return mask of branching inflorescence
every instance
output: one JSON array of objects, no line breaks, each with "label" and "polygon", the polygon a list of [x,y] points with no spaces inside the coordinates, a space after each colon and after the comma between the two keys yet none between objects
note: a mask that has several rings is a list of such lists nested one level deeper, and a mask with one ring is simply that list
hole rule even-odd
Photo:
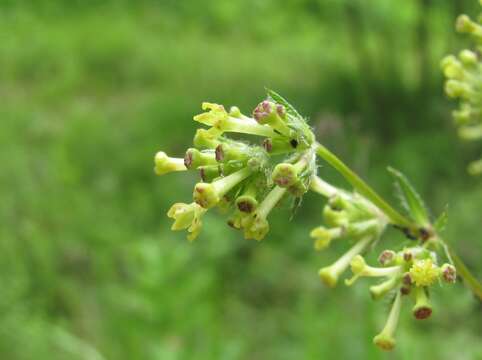
[{"label": "branching inflorescence", "polygon": [[[458,129],[458,133],[461,138],[465,140],[474,141],[482,139],[482,64],[480,58],[480,53],[482,50],[482,13],[477,21],[473,21],[466,15],[460,15],[456,21],[456,29],[458,32],[470,35],[474,41],[474,49],[464,49],[457,56],[449,55],[442,60],[441,65],[443,71],[446,78],[445,87],[445,92],[449,97],[460,99],[459,108],[453,112],[454,121]],[[468,165],[468,172],[474,175],[482,173],[482,158],[472,162]]]},{"label": "branching inflorescence", "polygon": [[[255,107],[251,117],[244,115],[236,106],[227,111],[222,105],[207,103],[201,105],[205,113],[195,116],[194,120],[209,127],[197,129],[192,148],[187,149],[184,158],[170,158],[163,151],[155,155],[155,171],[159,176],[169,172],[190,170],[198,172],[201,180],[194,186],[192,203],[174,203],[167,213],[174,221],[171,230],[188,230],[188,240],[193,241],[201,231],[203,215],[210,209],[217,208],[224,214],[229,214],[227,222],[232,227],[243,231],[246,239],[262,240],[269,231],[269,215],[280,202],[290,199],[294,208],[301,204],[301,199],[307,191],[312,191],[328,199],[322,211],[323,224],[309,232],[317,251],[327,248],[334,242],[345,243],[346,252],[331,264],[320,269],[319,276],[328,287],[336,287],[342,275],[350,269],[353,275],[343,280],[350,287],[362,277],[381,278],[368,288],[374,301],[387,296],[393,301],[385,326],[373,340],[381,349],[390,350],[396,345],[394,336],[403,302],[412,301],[412,312],[415,319],[423,320],[431,316],[430,289],[437,284],[455,283],[458,273],[475,296],[482,301],[482,287],[449,245],[440,236],[448,219],[445,211],[433,223],[421,198],[403,174],[390,168],[406,211],[404,216],[390,205],[334,154],[317,141],[306,121],[288,102],[275,92],[269,90],[267,98]],[[448,55],[442,62],[442,68],[446,77],[445,90],[449,97],[460,99],[460,107],[452,113],[462,138],[473,140],[482,138],[482,67],[479,54],[482,50],[482,25],[463,15],[457,19],[456,27],[459,32],[471,34],[477,44],[476,52],[464,49],[458,56]],[[388,225],[398,229],[410,240],[409,246],[384,250],[379,254],[377,266],[368,265],[363,255],[380,240]],[[332,185],[318,176],[317,157],[328,163],[353,186],[354,191],[350,192]],[[475,174],[482,173],[482,159],[469,164],[469,172]],[[236,140],[229,137],[229,133],[244,134],[246,139]]]},{"label": "branching inflorescence", "polygon": [[[267,99],[256,106],[251,117],[242,114],[236,106],[227,111],[222,105],[207,103],[202,104],[204,112],[193,119],[209,128],[197,129],[192,148],[187,149],[184,158],[170,158],[163,151],[155,155],[155,172],[159,175],[175,171],[196,171],[202,180],[194,186],[192,203],[175,203],[168,211],[168,216],[174,220],[172,230],[187,229],[189,241],[194,240],[200,234],[203,214],[215,207],[228,216],[227,223],[234,228],[242,230],[246,239],[262,240],[269,231],[269,215],[280,202],[290,200],[295,208],[300,204],[302,196],[310,190],[326,198],[327,202],[322,211],[323,225],[315,228],[310,233],[316,250],[323,250],[335,242],[345,243],[346,252],[330,265],[320,269],[319,276],[327,286],[334,287],[349,268],[354,275],[344,281],[349,287],[362,277],[379,277],[381,281],[368,288],[374,300],[387,296],[394,300],[385,327],[374,339],[374,343],[384,350],[391,350],[395,345],[394,334],[403,302],[411,300],[413,304],[413,314],[416,319],[426,319],[431,315],[430,288],[440,283],[455,283],[460,261],[440,236],[446,220],[445,212],[433,225],[421,199],[403,175],[394,169],[389,169],[395,179],[407,210],[407,217],[401,214],[391,206],[329,150],[318,142],[306,121],[288,102],[275,92],[269,90]],[[401,230],[411,241],[410,246],[384,250],[380,253],[378,266],[369,266],[362,255],[376,243],[389,225]],[[318,176],[317,157],[322,158],[343,176],[355,188],[353,192],[343,190],[330,184]],[[478,297],[482,297],[480,286],[463,265],[463,278]],[[244,140],[236,140],[228,136],[229,132],[246,135]]]}]

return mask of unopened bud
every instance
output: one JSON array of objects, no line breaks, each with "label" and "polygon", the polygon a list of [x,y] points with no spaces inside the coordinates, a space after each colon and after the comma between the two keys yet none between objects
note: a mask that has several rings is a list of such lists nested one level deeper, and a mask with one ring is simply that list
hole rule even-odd
[{"label": "unopened bud", "polygon": [[213,207],[218,203],[220,199],[212,183],[199,183],[195,185],[193,193],[193,198],[196,203],[203,207],[207,209]]},{"label": "unopened bud", "polygon": [[467,15],[464,14],[457,17],[455,26],[457,31],[463,33],[469,33],[474,31],[475,29],[475,25]]},{"label": "unopened bud", "polygon": [[215,155],[213,151],[208,151],[202,152],[195,148],[189,148],[186,152],[184,159],[184,164],[188,169],[195,168],[202,166],[211,165],[215,165],[216,163]]},{"label": "unopened bud", "polygon": [[456,272],[456,268],[452,265],[447,263],[442,265],[441,270],[442,278],[445,282],[450,283],[455,283],[457,276]]},{"label": "unopened bud", "polygon": [[466,50],[462,50],[459,54],[459,57],[463,64],[469,66],[473,66],[477,64],[477,54],[471,50],[465,49]]},{"label": "unopened bud", "polygon": [[394,251],[390,250],[384,250],[379,256],[378,258],[378,262],[383,266],[389,266],[394,264],[396,256],[396,254]]},{"label": "unopened bud", "polygon": [[279,186],[284,188],[289,187],[295,184],[298,179],[298,173],[295,166],[289,163],[281,163],[277,164],[272,173],[272,178],[273,182]]},{"label": "unopened bud", "polygon": [[258,204],[258,202],[253,196],[249,195],[241,195],[243,196],[239,196],[236,200],[236,205],[240,212],[251,213],[257,208]]},{"label": "unopened bud", "polygon": [[454,98],[460,97],[464,97],[468,96],[469,92],[469,89],[467,85],[459,81],[451,79],[451,80],[446,81],[445,86],[445,91],[448,96]]}]

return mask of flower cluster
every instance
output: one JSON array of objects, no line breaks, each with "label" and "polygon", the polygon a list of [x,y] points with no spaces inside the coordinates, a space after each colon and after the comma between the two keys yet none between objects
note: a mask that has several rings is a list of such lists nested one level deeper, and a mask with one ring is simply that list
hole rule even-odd
[{"label": "flower cluster", "polygon": [[[256,106],[251,117],[244,115],[236,106],[227,111],[222,105],[207,103],[202,104],[204,112],[193,119],[207,127],[196,130],[192,148],[187,149],[183,158],[172,158],[161,152],[156,153],[154,172],[159,175],[177,171],[196,171],[201,179],[194,187],[192,203],[173,204],[166,215],[174,220],[171,230],[188,230],[188,240],[193,241],[200,233],[204,214],[213,207],[229,214],[227,223],[232,227],[243,231],[246,239],[262,240],[269,231],[268,215],[285,198],[292,198],[294,206],[308,190],[323,195],[327,200],[322,212],[323,225],[313,229],[310,234],[314,241],[315,250],[323,250],[335,243],[350,243],[348,250],[333,263],[320,269],[319,276],[328,287],[335,287],[344,272],[350,268],[354,275],[343,282],[350,287],[361,277],[381,277],[383,281],[369,288],[374,300],[394,293],[394,301],[385,328],[373,340],[381,349],[390,350],[395,346],[394,335],[403,298],[414,298],[413,315],[418,319],[425,319],[433,313],[429,298],[430,288],[437,282],[454,283],[456,278],[456,268],[448,262],[439,266],[436,251],[447,248],[437,232],[441,227],[432,225],[425,207],[419,196],[400,172],[390,169],[396,180],[409,213],[408,219],[392,208],[333,154],[315,140],[311,130],[302,116],[278,94],[270,91],[268,99]],[[399,251],[385,250],[379,256],[380,267],[368,266],[362,255],[379,241],[388,225],[392,225],[404,233],[414,245]],[[317,175],[316,156],[320,156],[342,174],[357,190],[349,192],[329,184]],[[228,137],[229,132],[245,135],[243,140]]]},{"label": "flower cluster", "polygon": [[[482,50],[482,26],[480,21],[473,21],[466,15],[460,15],[456,21],[456,31],[471,35],[475,42],[475,49],[464,49],[457,56],[449,55],[442,60],[441,65],[444,74],[446,78],[445,87],[445,92],[449,97],[460,99],[459,108],[453,112],[453,117],[458,129],[459,136],[463,139],[468,140],[482,140],[482,65],[479,54]],[[472,174],[482,174],[482,158],[469,164],[468,171]]]},{"label": "flower cluster", "polygon": [[[200,232],[202,224],[202,217],[208,209],[215,208],[232,212],[227,223],[232,227],[243,230],[245,238],[259,240],[263,239],[269,230],[268,216],[273,209],[285,196],[300,197],[308,190],[312,176],[316,170],[313,146],[314,137],[308,125],[298,113],[269,97],[254,109],[251,117],[244,115],[236,106],[227,111],[221,104],[203,103],[202,107],[205,112],[194,117],[195,121],[208,126],[197,130],[193,142],[194,147],[187,149],[183,158],[170,158],[163,152],[158,152],[155,157],[155,173],[161,175],[175,171],[197,170],[201,180],[194,186],[192,203],[175,203],[168,212],[168,216],[174,219],[172,230],[189,230],[188,240],[194,240]],[[232,139],[227,136],[229,132],[262,138],[256,143]],[[275,156],[285,155],[279,162],[274,161]]]},{"label": "flower cluster", "polygon": [[374,344],[385,350],[391,350],[395,345],[394,335],[402,301],[402,297],[412,298],[414,302],[412,312],[415,318],[420,320],[429,318],[432,313],[432,308],[429,297],[429,290],[436,282],[454,283],[456,279],[456,270],[454,266],[448,263],[438,266],[436,253],[421,246],[415,246],[396,252],[389,250],[383,250],[378,259],[379,267],[367,265],[364,258],[360,255],[355,256],[350,263],[353,277],[344,282],[350,286],[361,277],[379,277],[383,279],[380,283],[373,285],[369,289],[373,299],[379,299],[391,292],[395,293],[395,300],[385,326],[381,332],[374,337]]},{"label": "flower cluster", "polygon": [[324,226],[315,227],[309,235],[315,240],[314,246],[316,250],[322,250],[330,246],[333,240],[340,239],[349,239],[355,243],[347,252],[331,265],[323,268],[318,272],[322,280],[328,286],[333,287],[337,284],[339,276],[348,268],[351,260],[366,249],[368,245],[378,239],[387,225],[388,221],[387,217],[372,203],[360,195],[355,193],[350,193],[334,187],[318,177],[314,177],[311,186],[312,190],[325,196],[329,199],[323,210]]}]

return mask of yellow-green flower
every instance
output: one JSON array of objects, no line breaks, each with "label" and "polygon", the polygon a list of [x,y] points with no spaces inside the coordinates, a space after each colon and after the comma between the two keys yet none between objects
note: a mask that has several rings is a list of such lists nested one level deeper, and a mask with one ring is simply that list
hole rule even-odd
[{"label": "yellow-green flower", "polygon": [[432,285],[438,278],[440,274],[440,269],[435,265],[431,259],[426,259],[422,260],[418,260],[414,262],[410,269],[409,273],[412,280],[415,285],[423,287]]},{"label": "yellow-green flower", "polygon": [[175,220],[170,229],[175,231],[187,229],[189,233],[187,237],[189,241],[193,241],[199,234],[202,227],[202,223],[201,219],[204,214],[207,210],[203,208],[194,202],[190,204],[181,203],[177,203],[173,204],[167,213],[167,216]]}]

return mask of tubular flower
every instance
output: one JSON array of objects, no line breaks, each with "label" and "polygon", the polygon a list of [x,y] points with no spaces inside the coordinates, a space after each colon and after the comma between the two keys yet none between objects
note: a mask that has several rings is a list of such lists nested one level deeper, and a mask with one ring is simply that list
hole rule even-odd
[{"label": "tubular flower", "polygon": [[355,243],[352,247],[334,263],[331,265],[323,268],[319,270],[319,275],[321,279],[327,286],[332,287],[336,286],[339,276],[349,267],[350,263],[354,257],[366,249],[366,247],[375,239],[371,236],[366,236],[360,240]]},{"label": "tubular flower", "polygon": [[394,336],[398,323],[401,307],[401,294],[399,291],[396,296],[394,301],[386,323],[384,328],[379,334],[375,336],[373,340],[374,344],[382,349],[387,351],[391,350],[395,347],[396,343]]},{"label": "tubular flower", "polygon": [[195,202],[206,209],[211,208],[218,204],[221,198],[229,191],[249,176],[251,175],[251,170],[248,168],[244,168],[228,176],[216,180],[211,183],[199,183],[195,185],[193,196]]},{"label": "tubular flower", "polygon": [[170,157],[164,152],[161,151],[156,154],[154,159],[155,165],[154,170],[157,175],[163,175],[171,172],[180,171],[185,171],[186,169],[183,159]]},{"label": "tubular flower", "polygon": [[323,219],[326,226],[321,226],[317,227],[311,231],[310,236],[316,241],[314,246],[316,250],[322,250],[328,247],[334,239],[348,238],[358,240],[368,235],[378,238],[385,228],[388,221],[378,208],[364,198],[357,194],[351,194],[343,190],[336,188],[316,176],[311,183],[311,189],[329,198],[328,202],[323,210]]},{"label": "tubular flower", "polygon": [[360,277],[393,277],[401,273],[402,267],[400,266],[396,266],[380,268],[368,266],[365,261],[361,255],[356,255],[350,263],[351,269],[354,275],[351,279],[345,281],[346,285],[351,285]]},{"label": "tubular flower", "polygon": [[202,223],[201,219],[204,214],[207,210],[195,203],[188,204],[182,203],[176,203],[168,210],[167,216],[175,220],[170,229],[176,231],[187,229],[190,234],[187,236],[188,240],[193,241],[198,236],[200,232],[202,227]]},{"label": "tubular flower", "polygon": [[432,313],[432,307],[429,300],[427,293],[429,293],[427,289],[423,287],[417,287],[415,290],[415,294],[416,302],[412,310],[413,314],[415,318],[420,320],[427,319]]}]

